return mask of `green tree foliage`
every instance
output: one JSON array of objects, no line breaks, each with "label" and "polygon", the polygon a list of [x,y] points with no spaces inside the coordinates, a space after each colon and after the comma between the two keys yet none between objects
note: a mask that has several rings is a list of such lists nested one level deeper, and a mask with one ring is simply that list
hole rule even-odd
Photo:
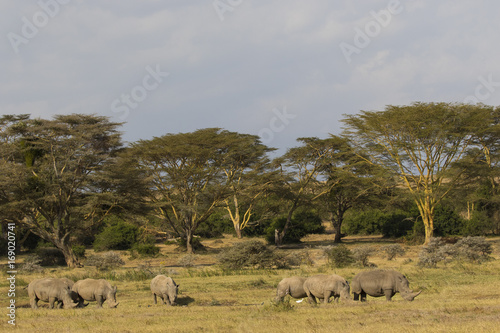
[{"label": "green tree foliage", "polygon": [[[244,168],[251,168],[256,159],[262,157],[261,153],[253,154],[248,151],[248,139],[252,140],[254,147],[265,150],[260,144],[256,137],[244,135],[215,128],[207,128],[190,133],[170,134],[148,140],[142,140],[132,145],[129,152],[130,162],[135,164],[150,180],[150,191],[148,197],[149,201],[157,216],[163,220],[165,227],[185,239],[188,254],[193,252],[192,242],[195,232],[200,225],[206,222],[216,209],[226,203],[226,200],[235,194],[234,190],[236,178],[241,177]],[[246,148],[242,149],[242,143]]]},{"label": "green tree foliage", "polygon": [[0,121],[0,212],[4,220],[14,221],[29,228],[35,234],[54,245],[63,253],[68,266],[73,267],[78,266],[78,260],[71,248],[71,237],[78,229],[97,224],[120,203],[120,196],[110,191],[100,188],[99,184],[105,181],[106,175],[102,172],[108,165],[113,163],[115,154],[121,147],[121,138],[116,129],[119,124],[109,122],[107,118],[93,115],[74,114],[54,116],[54,120],[30,119],[28,115],[18,116],[3,116]]}]

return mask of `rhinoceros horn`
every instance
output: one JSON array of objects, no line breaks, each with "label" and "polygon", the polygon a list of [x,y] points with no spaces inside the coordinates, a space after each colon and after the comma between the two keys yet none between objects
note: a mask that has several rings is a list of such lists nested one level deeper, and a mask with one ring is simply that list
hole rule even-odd
[{"label": "rhinoceros horn", "polygon": [[421,291],[414,293],[414,292],[410,290],[408,293],[403,293],[402,296],[405,300],[409,301],[413,301],[415,297],[416,297],[423,291]]}]

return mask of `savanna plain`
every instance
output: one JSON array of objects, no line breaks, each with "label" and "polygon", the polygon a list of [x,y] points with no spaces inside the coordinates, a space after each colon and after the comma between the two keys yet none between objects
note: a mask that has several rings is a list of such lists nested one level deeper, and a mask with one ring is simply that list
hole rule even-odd
[{"label": "savanna plain", "polygon": [[[276,287],[281,279],[291,276],[311,276],[317,274],[339,274],[350,282],[357,273],[370,268],[353,265],[343,268],[334,268],[328,264],[323,247],[332,244],[333,235],[308,235],[301,244],[281,250],[290,255],[296,254],[305,259],[302,264],[288,269],[250,269],[231,271],[223,269],[217,264],[216,255],[219,250],[242,240],[227,235],[223,239],[202,241],[209,251],[191,256],[190,265],[178,265],[186,254],[175,251],[174,245],[161,245],[161,255],[154,258],[131,258],[128,252],[119,252],[127,264],[111,271],[97,271],[95,267],[85,267],[73,269],[58,267],[45,268],[44,272],[30,273],[18,271],[16,291],[16,327],[7,323],[8,283],[4,268],[0,285],[2,316],[0,331],[15,330],[19,332],[250,332],[494,332],[500,332],[500,237],[486,239],[493,244],[492,260],[481,264],[461,262],[441,264],[436,268],[424,268],[417,266],[420,245],[404,245],[406,254],[389,261],[381,250],[376,252],[369,258],[371,264],[383,269],[395,269],[406,275],[413,290],[423,292],[412,302],[404,301],[398,293],[388,303],[384,297],[376,298],[368,296],[367,302],[344,302],[315,305],[287,297],[284,303],[275,303]],[[48,309],[47,303],[39,302],[40,308],[36,310],[30,308],[29,300],[25,286],[34,279],[47,276],[67,277],[75,281],[89,277],[106,279],[118,287],[117,297],[118,307],[97,309],[94,302],[82,309]],[[156,273],[171,276],[179,286],[178,306],[154,305],[149,284]],[[377,249],[394,242],[380,237],[346,237],[343,243],[350,249],[360,246],[372,246]],[[18,255],[17,262],[22,264],[23,256]],[[1,260],[2,268],[7,261]]]}]

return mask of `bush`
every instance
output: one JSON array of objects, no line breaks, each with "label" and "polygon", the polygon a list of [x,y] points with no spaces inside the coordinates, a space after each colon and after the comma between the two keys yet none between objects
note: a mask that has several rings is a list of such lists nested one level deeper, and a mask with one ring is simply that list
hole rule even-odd
[{"label": "bush", "polygon": [[431,239],[428,245],[424,246],[419,255],[419,265],[426,267],[437,267],[438,262],[449,262],[453,260],[465,260],[474,263],[481,263],[492,258],[488,255],[492,253],[492,246],[482,237],[464,237],[454,244],[446,244],[441,237],[436,237]]},{"label": "bush", "polygon": [[273,251],[264,244],[256,240],[253,240],[235,244],[233,247],[225,249],[218,254],[217,259],[222,266],[229,269],[240,269],[249,267],[252,268],[271,268],[275,267],[280,268],[286,268],[288,264],[283,256]]},{"label": "bush", "polygon": [[195,264],[195,262],[198,257],[197,255],[191,254],[187,254],[183,256],[178,260],[178,264],[183,267],[187,268],[189,267],[193,267]]},{"label": "bush", "polygon": [[382,250],[386,253],[387,259],[388,260],[393,260],[397,256],[399,255],[400,256],[404,255],[406,251],[405,250],[400,244],[391,244],[389,245],[384,246],[380,249]]},{"label": "bush", "polygon": [[346,216],[344,224],[346,233],[352,235],[358,234],[360,235],[381,234],[383,225],[387,219],[387,214],[386,214],[379,210],[374,209],[372,210],[364,211],[350,214]]},{"label": "bush", "polygon": [[78,259],[82,259],[85,258],[85,252],[86,250],[84,245],[73,245],[72,248],[73,252]]},{"label": "bush", "polygon": [[353,263],[354,263],[353,253],[345,245],[342,244],[325,249],[324,251],[327,256],[329,264],[334,267],[340,268],[345,267]]},{"label": "bush", "polygon": [[475,236],[483,236],[487,234],[494,229],[493,224],[491,220],[488,216],[487,212],[483,211],[474,211],[472,215],[470,220],[466,220],[463,225],[461,233],[464,235]]},{"label": "bush", "polygon": [[122,220],[114,220],[110,225],[106,226],[102,232],[96,236],[96,238],[93,244],[94,251],[119,250],[126,250],[131,248],[137,241],[139,234],[139,228],[136,226],[126,222]]},{"label": "bush", "polygon": [[224,233],[231,234],[236,234],[232,223],[225,215],[223,211],[212,214],[203,224],[202,222],[196,230],[196,235],[197,235],[203,238],[212,238],[221,237]]},{"label": "bush", "polygon": [[[207,250],[205,246],[201,243],[201,239],[198,237],[193,237],[191,244],[192,247],[194,252],[206,252]],[[187,251],[187,240],[184,238],[179,238],[175,240],[175,243],[178,244],[176,251],[183,252]]]},{"label": "bush", "polygon": [[44,268],[40,265],[42,261],[42,260],[38,255],[34,254],[33,254],[26,257],[22,266],[21,267],[21,271],[30,273],[35,272],[42,272]]},{"label": "bush", "polygon": [[[300,239],[309,234],[313,234],[324,233],[325,231],[321,218],[317,214],[310,212],[305,211],[294,214],[290,223],[290,226],[283,240],[283,244],[300,243]],[[275,218],[272,222],[266,229],[266,233],[265,238],[268,243],[274,243],[275,239],[275,229],[283,230],[286,223],[287,218],[283,217]]]},{"label": "bush", "polygon": [[455,247],[459,257],[471,262],[480,263],[491,259],[490,255],[492,252],[492,247],[491,243],[487,242],[485,238],[477,236],[478,237],[466,237],[459,240],[454,246]]},{"label": "bush", "polygon": [[64,255],[62,251],[56,248],[52,247],[40,247],[36,249],[35,253],[41,260],[40,265],[43,266],[64,266],[66,265],[66,261]]},{"label": "bush", "polygon": [[352,250],[352,257],[356,262],[360,263],[363,267],[367,267],[370,266],[369,260],[368,260],[371,255],[376,252],[375,248],[371,246],[359,246],[361,247],[357,247]]},{"label": "bush", "polygon": [[95,266],[99,270],[104,270],[121,266],[125,264],[118,253],[111,251],[100,254],[93,254],[89,256],[85,262],[86,265],[91,266]]},{"label": "bush", "polygon": [[157,256],[160,252],[160,248],[156,246],[152,243],[139,243],[141,244],[136,244],[132,247],[131,252],[132,256],[136,256],[134,255],[136,254],[142,257],[153,257]]},{"label": "bush", "polygon": [[434,235],[438,237],[456,235],[460,235],[464,225],[464,221],[453,209],[446,206],[437,206],[434,213]]}]

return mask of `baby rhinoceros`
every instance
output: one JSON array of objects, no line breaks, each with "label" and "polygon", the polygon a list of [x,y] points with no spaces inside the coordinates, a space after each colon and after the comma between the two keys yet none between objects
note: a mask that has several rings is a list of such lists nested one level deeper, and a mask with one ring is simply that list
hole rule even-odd
[{"label": "baby rhinoceros", "polygon": [[161,298],[164,304],[171,305],[176,305],[177,298],[179,285],[176,284],[173,279],[164,275],[158,275],[152,279],[150,286],[151,290],[153,296],[154,304],[157,304],[157,296]]},{"label": "baby rhinoceros", "polygon": [[116,302],[116,298],[117,286],[112,287],[110,283],[103,279],[95,280],[97,279],[87,279],[78,281],[73,285],[72,290],[78,294],[80,304],[85,300],[88,301],[97,301],[97,308],[102,308],[102,304],[107,300],[110,308],[116,308],[119,303]]},{"label": "baby rhinoceros", "polygon": [[286,295],[289,295],[294,298],[303,298],[307,296],[306,292],[304,290],[303,285],[306,279],[307,278],[295,276],[293,277],[285,278],[278,283],[277,290],[277,296],[276,301],[279,302],[283,301],[283,300]]},{"label": "baby rhinoceros", "polygon": [[331,275],[317,275],[307,278],[303,285],[304,290],[308,297],[309,303],[316,303],[315,297],[326,304],[328,303],[331,296],[333,296],[336,301],[341,297],[343,300],[350,301],[350,287],[348,282],[342,277],[338,275],[333,274]]},{"label": "baby rhinoceros", "polygon": [[53,310],[55,302],[62,302],[65,309],[78,307],[78,303],[75,303],[72,298],[71,289],[65,281],[55,278],[43,278],[32,281],[27,287],[30,300],[30,304],[33,309],[37,309],[39,300],[49,303],[49,308]]},{"label": "baby rhinoceros", "polygon": [[366,295],[369,295],[373,297],[378,297],[385,296],[387,301],[391,301],[392,297],[399,292],[403,298],[408,301],[413,301],[415,297],[419,295],[422,292],[414,293],[409,287],[409,283],[406,277],[402,274],[396,271],[390,270],[372,270],[358,273],[353,279],[351,285],[354,296],[354,300],[358,301],[361,295],[361,301],[366,301]]}]

